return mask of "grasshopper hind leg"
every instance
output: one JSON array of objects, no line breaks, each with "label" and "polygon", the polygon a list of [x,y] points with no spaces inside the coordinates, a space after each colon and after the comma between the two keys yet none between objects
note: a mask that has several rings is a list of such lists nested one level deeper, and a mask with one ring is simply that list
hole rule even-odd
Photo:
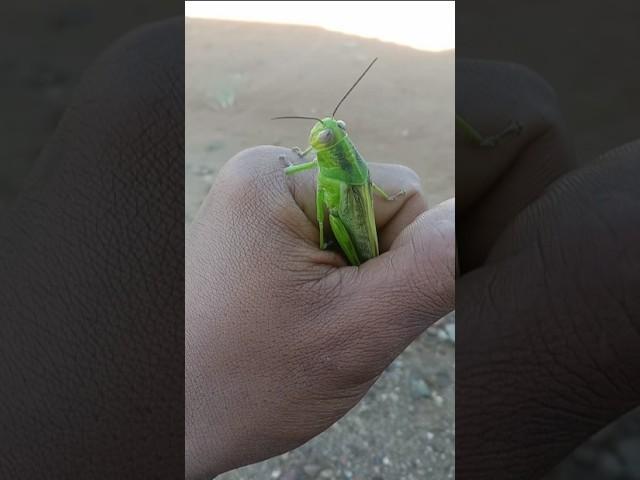
[{"label": "grasshopper hind leg", "polygon": [[352,265],[359,266],[361,262],[352,239],[343,223],[337,215],[330,213],[329,218],[330,223],[333,233],[341,248],[348,260]]},{"label": "grasshopper hind leg", "polygon": [[318,186],[316,193],[316,216],[318,224],[319,230],[319,246],[322,250],[326,249],[329,245],[325,243],[324,232],[324,191]]}]

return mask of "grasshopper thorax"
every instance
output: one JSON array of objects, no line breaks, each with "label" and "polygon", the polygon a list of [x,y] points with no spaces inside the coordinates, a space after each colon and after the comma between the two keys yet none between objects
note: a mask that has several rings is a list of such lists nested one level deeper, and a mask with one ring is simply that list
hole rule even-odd
[{"label": "grasshopper thorax", "polygon": [[331,148],[339,143],[347,137],[346,126],[342,120],[336,120],[331,117],[327,117],[316,123],[310,132],[309,141],[310,145],[317,151],[321,151]]}]

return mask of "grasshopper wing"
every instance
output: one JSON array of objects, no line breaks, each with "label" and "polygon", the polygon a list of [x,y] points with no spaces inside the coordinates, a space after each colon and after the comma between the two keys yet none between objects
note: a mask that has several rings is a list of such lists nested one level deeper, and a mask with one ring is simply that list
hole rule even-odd
[{"label": "grasshopper wing", "polygon": [[338,215],[344,225],[350,236],[353,244],[361,261],[365,261],[378,255],[379,251],[378,241],[373,204],[372,186],[371,181],[361,185],[355,185],[343,184],[341,190],[341,197]]}]

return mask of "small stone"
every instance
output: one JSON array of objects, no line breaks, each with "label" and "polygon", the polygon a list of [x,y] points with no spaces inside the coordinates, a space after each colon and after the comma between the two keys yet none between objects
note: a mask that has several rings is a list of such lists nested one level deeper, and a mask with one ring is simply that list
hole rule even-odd
[{"label": "small stone", "polygon": [[276,479],[280,478],[281,474],[282,473],[280,469],[276,469],[271,472],[271,478]]},{"label": "small stone", "polygon": [[427,439],[428,441],[432,441],[434,438],[434,434],[431,432],[427,431],[426,433]]},{"label": "small stone", "polygon": [[333,478],[334,473],[333,470],[329,469],[325,469],[320,472],[320,477],[323,478]]},{"label": "small stone", "polygon": [[448,324],[445,326],[445,330],[448,336],[450,341],[455,344],[455,324]]},{"label": "small stone", "polygon": [[426,382],[422,379],[411,379],[411,395],[415,398],[429,398],[431,395],[431,391],[429,387]]},{"label": "small stone", "polygon": [[444,401],[443,397],[442,397],[436,393],[434,393],[433,396],[434,404],[435,402],[436,406],[440,407],[443,405]]},{"label": "small stone", "polygon": [[311,477],[315,477],[321,469],[320,465],[314,464],[308,464],[303,467],[303,470],[305,474]]},{"label": "small stone", "polygon": [[391,465],[391,463],[390,459],[386,456],[384,457],[383,457],[382,461],[384,465],[389,466]]}]

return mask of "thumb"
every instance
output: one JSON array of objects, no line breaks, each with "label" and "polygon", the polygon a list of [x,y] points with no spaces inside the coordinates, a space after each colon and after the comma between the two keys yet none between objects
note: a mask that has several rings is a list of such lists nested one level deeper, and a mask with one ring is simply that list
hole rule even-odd
[{"label": "thumb", "polygon": [[[455,200],[450,199],[421,214],[399,234],[387,252],[363,264],[349,280],[342,283],[349,286],[348,299],[355,306],[369,305],[367,317],[354,316],[367,324],[361,327],[379,341],[389,342],[386,346],[395,356],[432,323],[454,309],[455,285]],[[339,269],[347,274],[349,269]],[[381,334],[376,336],[372,329]]]}]

